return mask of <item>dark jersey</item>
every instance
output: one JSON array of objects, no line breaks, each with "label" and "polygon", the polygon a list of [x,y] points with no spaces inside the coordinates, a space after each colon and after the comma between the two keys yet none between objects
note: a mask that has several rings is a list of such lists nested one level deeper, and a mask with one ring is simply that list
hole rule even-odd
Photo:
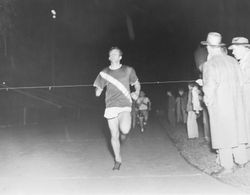
[{"label": "dark jersey", "polygon": [[108,67],[102,70],[98,75],[94,83],[94,86],[103,89],[106,87],[106,95],[105,100],[106,104],[106,108],[111,107],[131,107],[132,101],[131,102],[130,91],[130,85],[133,85],[138,79],[138,78],[133,68],[128,66],[123,65],[118,69],[113,70]]}]

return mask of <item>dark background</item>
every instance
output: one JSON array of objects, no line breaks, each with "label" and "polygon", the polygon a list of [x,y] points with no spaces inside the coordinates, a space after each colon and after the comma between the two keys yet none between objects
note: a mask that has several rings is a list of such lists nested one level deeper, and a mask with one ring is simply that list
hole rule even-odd
[{"label": "dark background", "polygon": [[[13,27],[7,34],[5,39],[7,47],[1,41],[1,59],[0,80],[5,81],[8,86],[62,85],[77,84],[92,84],[95,78],[101,69],[109,65],[108,56],[108,50],[113,46],[119,46],[124,53],[122,63],[134,67],[141,82],[156,81],[191,80],[199,78],[199,72],[196,68],[193,53],[201,41],[205,40],[208,32],[215,31],[223,34],[223,42],[229,44],[233,36],[243,36],[250,37],[250,27],[249,22],[250,0],[24,0],[26,1],[17,0],[13,2],[14,12],[12,17]],[[103,105],[104,101],[94,99],[94,89],[90,87],[81,87],[81,88],[57,90],[59,95],[86,105],[94,104]],[[155,107],[164,105],[167,89],[176,90],[180,84],[154,84],[152,85],[142,85],[143,89],[153,101]],[[52,19],[51,8],[57,11],[56,19]],[[180,85],[186,87],[186,82]]]}]

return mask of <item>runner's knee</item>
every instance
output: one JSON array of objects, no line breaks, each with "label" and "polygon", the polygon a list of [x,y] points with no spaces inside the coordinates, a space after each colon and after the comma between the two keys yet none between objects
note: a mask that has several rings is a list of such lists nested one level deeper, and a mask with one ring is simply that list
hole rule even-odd
[{"label": "runner's knee", "polygon": [[131,121],[125,122],[124,120],[120,125],[120,131],[124,134],[128,134],[131,128]]}]

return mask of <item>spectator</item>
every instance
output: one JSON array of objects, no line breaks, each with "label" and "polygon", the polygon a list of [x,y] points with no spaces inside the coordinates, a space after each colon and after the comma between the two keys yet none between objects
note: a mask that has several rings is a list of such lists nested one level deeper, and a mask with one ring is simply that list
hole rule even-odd
[{"label": "spectator", "polygon": [[169,89],[167,92],[168,99],[167,100],[167,111],[168,121],[171,126],[174,127],[176,126],[176,108],[175,110],[176,105],[175,102],[176,102],[174,97],[171,91]]},{"label": "spectator", "polygon": [[222,48],[225,44],[221,42],[222,38],[221,34],[214,32],[210,32],[207,36],[207,40],[200,43],[207,46],[208,54],[208,58],[203,67],[203,81],[204,101],[207,106],[209,112],[212,148],[217,150],[222,169],[213,174],[219,176],[223,174],[234,172],[234,161],[238,166],[243,166],[247,162],[246,149],[247,138],[246,135],[246,130],[244,118],[240,83],[240,69],[238,63],[234,58],[227,55]]},{"label": "spectator", "polygon": [[[210,142],[210,133],[209,116],[208,111],[206,106],[204,102],[204,94],[201,89],[201,99],[200,103],[201,101],[202,113],[202,121],[203,125],[204,139],[208,142]],[[198,79],[197,81],[196,79],[196,84],[197,82],[200,87],[202,87],[203,86],[202,79]]]},{"label": "spectator", "polygon": [[[232,52],[232,53],[239,62],[240,68],[242,72],[242,80],[243,98],[243,102],[245,110],[246,116],[247,131],[248,135],[248,140],[250,140],[250,45],[248,39],[244,37],[236,37],[232,39],[232,45],[228,48],[233,51]],[[248,161],[250,160],[250,147],[248,143],[247,149]]]},{"label": "spectator", "polygon": [[180,88],[178,91],[178,95],[176,99],[176,111],[177,119],[177,123],[184,124],[182,123],[186,124],[187,120],[187,113],[186,109],[187,101],[187,95],[184,90],[185,89]]},{"label": "spectator", "polygon": [[196,105],[196,108],[198,108],[197,103],[198,105],[198,100],[197,95],[198,97],[197,90],[197,85],[196,87],[194,83],[189,83],[188,86],[189,91],[188,92],[187,110],[188,114],[187,117],[187,130],[188,138],[191,139],[196,138],[199,136],[197,120],[197,113],[199,111],[194,109]]}]

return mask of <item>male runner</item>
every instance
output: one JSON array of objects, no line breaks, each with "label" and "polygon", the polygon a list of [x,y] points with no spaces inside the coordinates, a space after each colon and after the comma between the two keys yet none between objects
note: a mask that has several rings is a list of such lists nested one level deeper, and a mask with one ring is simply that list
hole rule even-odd
[{"label": "male runner", "polygon": [[[106,107],[105,111],[104,116],[107,120],[111,135],[111,143],[114,153],[115,161],[114,165],[113,170],[119,170],[122,162],[120,151],[120,142],[119,137],[121,137],[121,140],[124,140],[126,135],[128,134],[131,128],[131,114],[132,98],[136,100],[139,95],[141,87],[137,76],[135,71],[132,67],[123,65],[120,62],[122,58],[122,51],[116,47],[112,47],[109,52],[109,59],[111,63],[109,67],[104,68],[98,75],[94,83],[94,87],[96,87],[95,93],[97,97],[100,96],[104,88],[106,87],[106,94],[105,99]],[[135,92],[130,93],[130,85],[134,86]]]}]

